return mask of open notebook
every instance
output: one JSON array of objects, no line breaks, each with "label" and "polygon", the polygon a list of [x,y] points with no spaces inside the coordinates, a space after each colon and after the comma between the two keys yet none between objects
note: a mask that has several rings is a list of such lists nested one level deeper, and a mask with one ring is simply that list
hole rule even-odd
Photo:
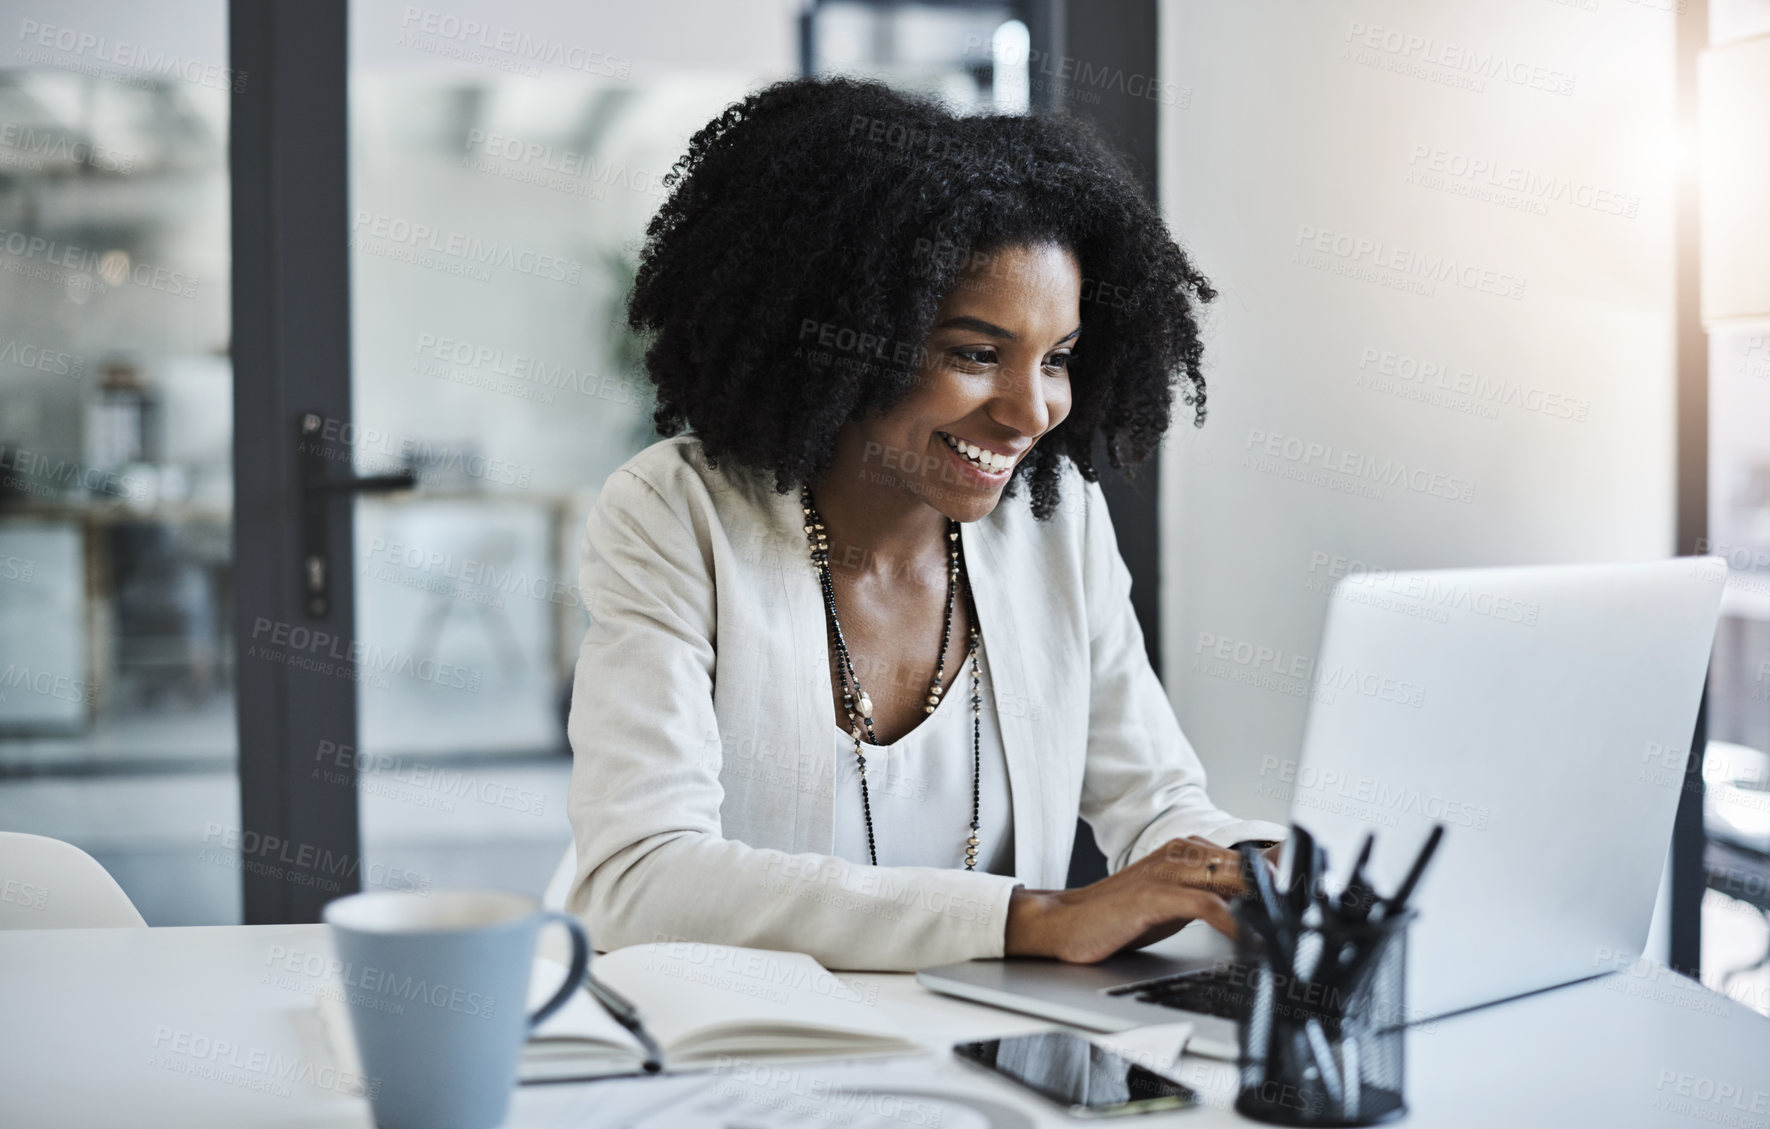
[{"label": "open notebook", "polygon": [[[901,1034],[878,1009],[871,988],[836,977],[805,954],[692,943],[636,945],[593,958],[594,975],[635,1004],[648,1031],[662,1048],[667,1071],[718,1067],[723,1058],[855,1057],[918,1054],[922,1048]],[[562,1081],[638,1071],[644,1058],[637,1041],[582,989],[535,1031],[524,1049],[519,1075],[522,1082]],[[320,1016],[341,1069],[362,1073],[346,1005],[340,992],[319,993]],[[537,956],[529,985],[530,1011],[550,997],[565,976],[564,966]]]}]

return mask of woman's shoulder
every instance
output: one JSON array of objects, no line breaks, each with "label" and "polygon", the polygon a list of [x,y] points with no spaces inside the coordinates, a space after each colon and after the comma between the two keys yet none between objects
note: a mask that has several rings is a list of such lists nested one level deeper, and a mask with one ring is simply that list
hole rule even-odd
[{"label": "woman's shoulder", "polygon": [[755,472],[726,463],[710,465],[698,436],[683,435],[661,440],[641,450],[609,476],[598,504],[606,508],[635,509],[663,505],[682,514],[698,510],[728,511],[734,508],[770,508],[767,486]]}]

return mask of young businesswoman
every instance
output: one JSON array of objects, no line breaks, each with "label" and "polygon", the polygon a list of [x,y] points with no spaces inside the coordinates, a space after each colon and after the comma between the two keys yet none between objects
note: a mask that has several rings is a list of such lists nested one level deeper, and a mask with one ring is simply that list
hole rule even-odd
[{"label": "young businesswoman", "polygon": [[[646,362],[666,440],[641,453],[606,482],[583,539],[581,585],[592,621],[578,663],[569,729],[576,757],[569,803],[579,863],[568,906],[586,919],[599,949],[668,938],[806,951],[833,968],[902,969],[1007,953],[1092,961],[1202,918],[1225,931],[1239,879],[1233,843],[1280,838],[1283,828],[1226,815],[1205,795],[1203,771],[1148,663],[1095,468],[1100,451],[1115,466],[1146,458],[1167,429],[1176,388],[1199,421],[1205,404],[1194,303],[1213,298],[1121,161],[1078,124],[1045,118],[961,117],[870,83],[797,80],[753,94],[695,135],[649,232],[628,312],[649,343]],[[1091,824],[1113,873],[1090,887],[1063,891],[1077,813]]]}]

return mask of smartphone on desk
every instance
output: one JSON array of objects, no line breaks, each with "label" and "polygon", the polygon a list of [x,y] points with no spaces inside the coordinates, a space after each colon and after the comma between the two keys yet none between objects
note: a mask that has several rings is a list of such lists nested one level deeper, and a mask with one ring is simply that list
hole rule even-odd
[{"label": "smartphone on desk", "polygon": [[1066,1108],[1070,1114],[1080,1117],[1101,1117],[1181,1109],[1197,1104],[1197,1094],[1183,1084],[1156,1073],[1071,1031],[1056,1030],[1023,1036],[956,1044],[953,1049],[956,1057],[995,1072]]}]

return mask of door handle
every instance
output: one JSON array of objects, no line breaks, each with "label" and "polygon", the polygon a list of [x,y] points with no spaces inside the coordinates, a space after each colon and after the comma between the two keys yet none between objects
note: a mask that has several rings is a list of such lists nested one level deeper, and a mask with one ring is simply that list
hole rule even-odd
[{"label": "door handle", "polygon": [[364,476],[332,476],[327,468],[330,449],[320,440],[324,421],[320,413],[310,412],[300,415],[296,447],[302,496],[301,578],[306,612],[309,618],[323,618],[329,613],[331,565],[328,531],[330,500],[360,493],[382,493],[415,488],[417,476],[410,471]]}]

